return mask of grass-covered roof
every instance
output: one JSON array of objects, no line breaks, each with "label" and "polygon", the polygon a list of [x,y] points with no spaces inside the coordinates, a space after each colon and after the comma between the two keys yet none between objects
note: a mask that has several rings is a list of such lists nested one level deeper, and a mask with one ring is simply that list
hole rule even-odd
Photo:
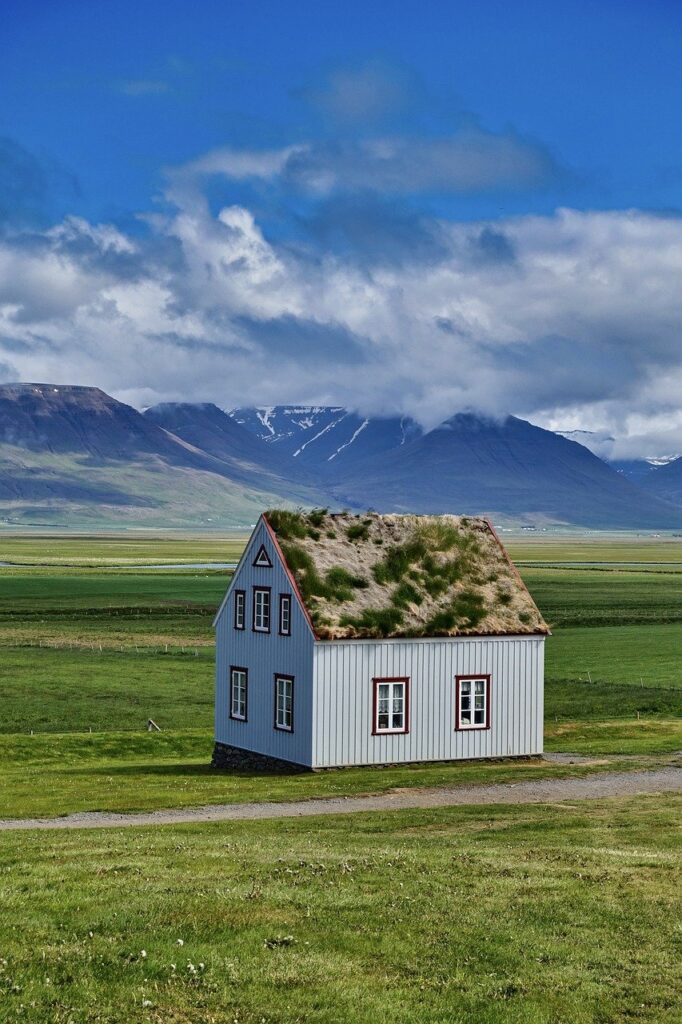
[{"label": "grass-covered roof", "polygon": [[266,513],[267,522],[274,531],[319,639],[461,636],[547,633],[547,626],[489,523],[485,519],[450,515],[432,516],[331,513],[321,509],[301,513],[275,509]]}]

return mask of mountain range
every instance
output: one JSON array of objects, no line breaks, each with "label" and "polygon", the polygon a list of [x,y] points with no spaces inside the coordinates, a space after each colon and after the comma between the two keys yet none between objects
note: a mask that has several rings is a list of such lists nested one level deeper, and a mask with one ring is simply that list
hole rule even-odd
[{"label": "mountain range", "polygon": [[486,513],[499,523],[576,525],[586,528],[682,529],[682,458],[652,470],[636,482],[603,461],[584,445],[511,416],[493,419],[460,412],[429,432],[405,416],[365,417],[340,407],[283,406],[235,409],[229,413],[210,403],[164,403],[140,412],[94,388],[45,384],[0,384],[0,520],[19,525],[247,527],[264,507],[280,504],[378,509],[384,511]]},{"label": "mountain range", "polygon": [[557,431],[560,435],[581,444],[630,480],[641,483],[659,468],[680,458],[680,454],[652,456],[647,458],[613,458],[613,451],[616,445],[615,438],[605,433],[585,430],[573,430],[571,431]]}]

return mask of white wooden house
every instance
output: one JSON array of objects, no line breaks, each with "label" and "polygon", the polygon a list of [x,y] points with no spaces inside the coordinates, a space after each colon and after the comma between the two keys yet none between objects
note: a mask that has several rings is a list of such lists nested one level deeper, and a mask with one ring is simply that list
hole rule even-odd
[{"label": "white wooden house", "polygon": [[215,619],[217,649],[214,765],[218,767],[286,763],[311,768],[529,755],[542,753],[544,641],[549,630],[489,522],[472,517],[329,514],[325,511],[294,513],[275,510],[260,517]]}]

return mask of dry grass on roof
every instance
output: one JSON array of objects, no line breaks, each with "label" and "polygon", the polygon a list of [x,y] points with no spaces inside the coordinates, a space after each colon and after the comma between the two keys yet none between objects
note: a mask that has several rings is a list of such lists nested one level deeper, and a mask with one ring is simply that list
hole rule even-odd
[{"label": "dry grass on roof", "polygon": [[544,633],[548,629],[529,594],[486,521],[475,517],[439,516],[330,514],[327,510],[317,509],[310,512],[271,510],[265,515],[276,535],[320,639],[520,634]]}]

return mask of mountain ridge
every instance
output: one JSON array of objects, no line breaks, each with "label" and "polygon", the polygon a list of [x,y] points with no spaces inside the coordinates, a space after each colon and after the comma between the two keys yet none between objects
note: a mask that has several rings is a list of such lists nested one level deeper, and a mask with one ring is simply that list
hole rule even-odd
[{"label": "mountain ridge", "polygon": [[80,386],[30,383],[0,385],[0,517],[13,523],[72,524],[147,522],[154,525],[206,526],[210,524],[247,527],[264,506],[276,502],[317,503],[323,496],[317,491],[292,481],[269,465],[261,465],[223,453],[221,457],[203,449],[99,389]]},{"label": "mountain ridge", "polygon": [[16,523],[118,524],[131,522],[158,525],[247,527],[264,507],[280,504],[430,513],[445,512],[487,514],[499,522],[536,523],[622,529],[678,529],[682,528],[682,487],[677,506],[649,490],[641,490],[583,446],[515,417],[492,418],[461,412],[427,433],[406,416],[366,417],[339,406],[278,406],[225,411],[212,403],[163,403],[140,412],[93,387],[28,383],[0,385],[0,518]]}]

